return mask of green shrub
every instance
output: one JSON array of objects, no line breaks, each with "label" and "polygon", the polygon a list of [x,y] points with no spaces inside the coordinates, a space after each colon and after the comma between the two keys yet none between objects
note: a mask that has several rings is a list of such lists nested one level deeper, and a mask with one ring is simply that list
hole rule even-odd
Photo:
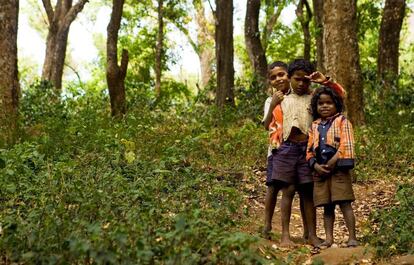
[{"label": "green shrub", "polygon": [[394,205],[381,210],[375,211],[371,216],[370,221],[371,219],[370,231],[367,237],[368,241],[375,247],[376,254],[381,257],[388,257],[399,254],[414,254],[414,221],[413,217],[414,207],[414,185],[410,183],[399,184],[398,187],[396,197],[397,203]]}]

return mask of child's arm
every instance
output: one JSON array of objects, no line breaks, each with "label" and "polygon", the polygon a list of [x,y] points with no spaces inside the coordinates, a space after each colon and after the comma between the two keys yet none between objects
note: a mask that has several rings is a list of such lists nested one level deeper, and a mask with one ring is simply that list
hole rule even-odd
[{"label": "child's arm", "polygon": [[266,130],[270,129],[269,128],[269,126],[272,120],[272,113],[275,107],[282,102],[284,96],[282,92],[281,91],[277,91],[273,94],[271,102],[264,118],[263,123]]},{"label": "child's arm", "polygon": [[354,141],[353,128],[351,122],[346,119],[344,119],[341,124],[340,137],[340,144],[338,150],[338,154],[337,167],[343,169],[351,169],[353,168],[355,163],[354,161],[355,157],[354,146]]},{"label": "child's arm", "polygon": [[346,92],[344,88],[339,84],[330,80],[330,79],[320,72],[316,71],[317,72],[313,72],[311,75],[307,76],[306,77],[310,79],[311,82],[317,83],[328,87],[335,91],[340,97],[344,99],[346,96]]}]

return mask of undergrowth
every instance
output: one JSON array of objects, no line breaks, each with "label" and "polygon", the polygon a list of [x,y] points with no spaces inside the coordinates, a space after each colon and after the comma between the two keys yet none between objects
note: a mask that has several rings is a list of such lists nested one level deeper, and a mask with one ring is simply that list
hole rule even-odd
[{"label": "undergrowth", "polygon": [[[128,113],[121,121],[108,117],[109,105],[107,94],[98,92],[85,93],[73,88],[60,100],[46,84],[38,83],[25,90],[21,102],[21,140],[11,148],[0,150],[0,256],[5,263],[68,264],[88,263],[101,264],[265,264],[271,262],[257,252],[257,237],[237,231],[243,220],[249,218],[243,208],[244,199],[250,190],[245,188],[245,182],[254,177],[253,169],[265,166],[266,134],[259,123],[264,98],[255,95],[254,91],[240,89],[239,101],[234,108],[218,109],[199,98],[193,103],[183,91],[182,100],[171,101],[168,97],[157,101],[148,95],[148,85],[136,83],[128,86]],[[368,240],[377,248],[379,257],[409,252],[413,241],[412,233],[413,189],[409,184],[413,176],[414,130],[414,113],[406,102],[397,99],[393,108],[367,107],[367,125],[356,129],[358,163],[354,173],[359,181],[381,178],[400,179],[402,183],[396,198],[401,202],[397,208],[384,209],[373,213],[371,220],[385,229],[373,230]]]}]

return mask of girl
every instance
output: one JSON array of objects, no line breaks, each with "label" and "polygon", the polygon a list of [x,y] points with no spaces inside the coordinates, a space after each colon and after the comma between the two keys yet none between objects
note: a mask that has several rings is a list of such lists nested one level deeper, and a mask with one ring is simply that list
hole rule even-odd
[{"label": "girl", "polygon": [[355,199],[350,176],[349,170],[354,167],[354,149],[353,130],[351,124],[342,113],[344,104],[342,98],[333,90],[324,86],[317,89],[314,94],[311,101],[311,108],[314,121],[310,129],[308,142],[307,155],[307,159],[311,168],[314,169],[314,190],[313,195],[315,207],[324,206],[324,223],[326,239],[320,246],[330,247],[333,243],[333,226],[335,218],[335,206],[338,204],[344,216],[349,235],[347,246],[353,247],[358,245],[355,234],[355,219],[351,203]]}]

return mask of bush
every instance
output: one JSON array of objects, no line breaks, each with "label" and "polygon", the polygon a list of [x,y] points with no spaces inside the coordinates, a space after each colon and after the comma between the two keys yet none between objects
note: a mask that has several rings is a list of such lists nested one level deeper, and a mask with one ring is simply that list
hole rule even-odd
[{"label": "bush", "polygon": [[[132,95],[129,99],[129,113],[121,120],[114,120],[109,116],[108,99],[105,93],[87,94],[76,97],[67,97],[58,103],[58,107],[46,106],[47,98],[35,93],[43,93],[42,88],[28,92],[22,111],[23,117],[34,116],[26,122],[26,130],[34,123],[42,124],[42,135],[30,135],[11,148],[0,151],[0,199],[0,216],[2,233],[0,237],[0,256],[8,262],[27,263],[39,263],[154,264],[186,264],[203,263],[250,264],[264,262],[251,245],[258,239],[247,234],[233,232],[240,221],[243,198],[240,175],[249,174],[258,157],[264,157],[265,139],[263,130],[248,119],[242,119],[230,109],[224,113],[214,108],[194,107],[183,107],[166,110],[144,104],[150,97]],[[29,109],[35,103],[44,104],[37,109]]]},{"label": "bush", "polygon": [[414,207],[414,185],[411,182],[398,185],[396,197],[396,204],[388,208],[376,211],[371,216],[370,232],[367,237],[368,241],[375,247],[376,254],[381,257],[388,257],[399,254],[414,254],[414,221],[413,217]]}]

